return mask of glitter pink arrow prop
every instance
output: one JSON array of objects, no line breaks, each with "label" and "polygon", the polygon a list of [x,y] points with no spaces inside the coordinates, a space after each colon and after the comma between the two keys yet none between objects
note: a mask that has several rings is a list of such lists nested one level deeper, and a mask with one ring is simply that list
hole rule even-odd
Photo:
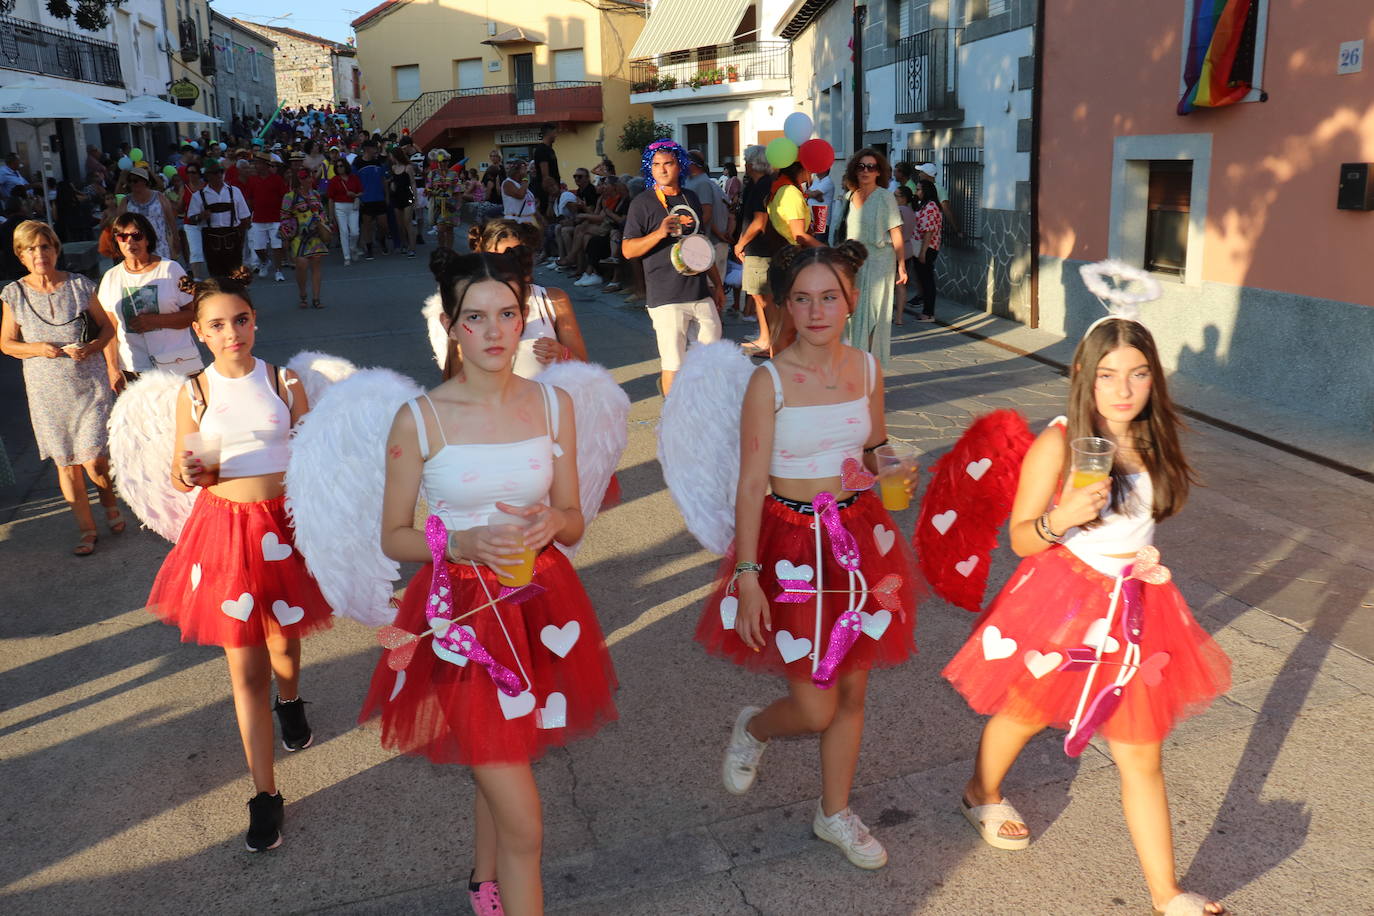
[{"label": "glitter pink arrow prop", "polygon": [[[902,613],[900,591],[903,581],[900,575],[893,573],[886,576],[867,592],[880,606],[894,613]],[[782,590],[773,600],[779,603],[804,603],[815,597],[817,590],[810,582],[801,580],[777,580]],[[851,595],[862,593],[851,589],[826,589],[821,593]]]},{"label": "glitter pink arrow prop", "polygon": [[828,689],[833,685],[837,670],[862,631],[862,619],[858,611],[846,611],[837,618],[830,634],[826,652],[812,675],[813,682],[819,689]]}]

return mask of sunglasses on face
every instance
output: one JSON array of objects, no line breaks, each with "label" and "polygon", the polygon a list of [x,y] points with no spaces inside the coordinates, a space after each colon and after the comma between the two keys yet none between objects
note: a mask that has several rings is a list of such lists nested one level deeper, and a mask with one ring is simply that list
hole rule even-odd
[{"label": "sunglasses on face", "polygon": [[857,164],[857,170],[862,171],[878,171],[880,167],[876,162],[861,162]]},{"label": "sunglasses on face", "polygon": [[144,240],[144,233],[137,231],[132,232],[115,233],[116,240],[138,242]]}]

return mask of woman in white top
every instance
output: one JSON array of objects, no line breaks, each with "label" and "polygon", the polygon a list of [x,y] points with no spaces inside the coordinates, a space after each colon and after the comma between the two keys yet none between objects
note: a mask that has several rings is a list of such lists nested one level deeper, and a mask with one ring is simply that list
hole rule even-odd
[{"label": "woman in white top", "polygon": [[[471,250],[498,254],[510,252],[518,258],[528,287],[526,319],[514,365],[515,374],[532,379],[553,362],[570,360],[587,361],[587,351],[570,297],[560,288],[538,286],[532,283],[533,262],[542,240],[536,226],[507,219],[489,221],[468,231]],[[458,342],[452,342],[445,378],[451,377],[461,365],[462,355]]]},{"label": "woman in white top", "polygon": [[186,376],[203,368],[201,354],[189,329],[194,317],[190,307],[192,297],[178,287],[186,273],[179,263],[155,254],[159,239],[150,222],[139,213],[123,213],[116,217],[111,228],[123,260],[109,269],[102,278],[96,298],[115,324],[118,360],[109,362],[110,383],[116,391],[122,390],[125,382],[154,369],[163,369]]},{"label": "woman in white top", "polygon": [[501,184],[501,192],[504,216],[522,223],[533,223],[537,212],[537,204],[530,187],[527,164],[522,160],[515,160],[508,166],[507,177]]},{"label": "woman in white top", "polygon": [[[541,874],[542,815],[531,763],[549,749],[593,733],[616,716],[613,698],[616,680],[594,611],[567,557],[551,543],[574,544],[582,535],[573,402],[566,392],[515,376],[512,365],[523,328],[525,292],[519,267],[509,255],[457,254],[442,248],[430,261],[440,288],[445,331],[463,341],[466,360],[460,373],[398,410],[388,436],[381,544],[386,555],[401,562],[426,562],[407,588],[394,627],[417,637],[391,650],[411,656],[379,659],[363,710],[363,719],[380,714],[383,745],[433,761],[471,766],[476,785],[474,859],[469,881],[470,901],[479,915],[543,913]],[[538,590],[518,595],[523,585],[502,590],[502,578],[523,562]],[[434,514],[418,531],[413,510],[421,494]]]}]

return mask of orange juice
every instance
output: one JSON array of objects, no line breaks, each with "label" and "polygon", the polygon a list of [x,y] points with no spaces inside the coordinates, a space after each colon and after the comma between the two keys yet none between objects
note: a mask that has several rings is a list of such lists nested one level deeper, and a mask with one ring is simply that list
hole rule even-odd
[{"label": "orange juice", "polygon": [[907,509],[910,504],[910,496],[907,489],[907,480],[905,469],[899,466],[883,474],[879,478],[880,497],[883,507],[889,511],[898,511]]},{"label": "orange juice", "polygon": [[1076,489],[1082,488],[1103,480],[1107,479],[1109,475],[1107,472],[1093,471],[1073,470],[1071,480],[1071,488]]},{"label": "orange juice", "polygon": [[497,570],[497,580],[502,586],[511,587],[520,587],[531,583],[536,555],[536,551],[531,548],[524,548],[517,557],[513,557]]}]

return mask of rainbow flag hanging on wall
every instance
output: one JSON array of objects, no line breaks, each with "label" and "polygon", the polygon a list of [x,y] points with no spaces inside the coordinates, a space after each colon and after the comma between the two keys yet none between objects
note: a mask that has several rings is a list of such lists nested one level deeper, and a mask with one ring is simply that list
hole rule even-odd
[{"label": "rainbow flag hanging on wall", "polygon": [[1177,109],[1180,116],[1202,107],[1220,107],[1236,103],[1251,91],[1257,28],[1258,0],[1195,0],[1187,60],[1184,73],[1185,89]]}]

